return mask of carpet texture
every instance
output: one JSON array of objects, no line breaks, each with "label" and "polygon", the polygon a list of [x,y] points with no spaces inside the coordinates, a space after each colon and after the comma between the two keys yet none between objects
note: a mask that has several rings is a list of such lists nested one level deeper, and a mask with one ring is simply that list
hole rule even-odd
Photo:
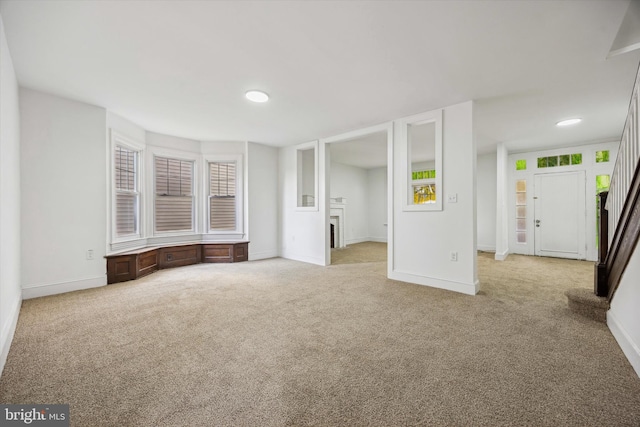
[{"label": "carpet texture", "polygon": [[133,282],[24,301],[17,330],[0,383],[0,403],[69,403],[72,426],[385,426],[408,425],[460,426],[640,426],[640,382],[605,325],[570,312],[563,292],[570,288],[592,286],[593,263],[512,255],[502,263],[483,253],[479,254],[480,295],[471,296],[385,279],[386,262],[317,266],[280,259],[230,264],[203,264],[161,271]]},{"label": "carpet texture", "polygon": [[371,262],[386,262],[387,256],[387,244],[378,242],[365,242],[351,245],[341,248],[331,249],[331,264],[334,265],[358,263]]}]

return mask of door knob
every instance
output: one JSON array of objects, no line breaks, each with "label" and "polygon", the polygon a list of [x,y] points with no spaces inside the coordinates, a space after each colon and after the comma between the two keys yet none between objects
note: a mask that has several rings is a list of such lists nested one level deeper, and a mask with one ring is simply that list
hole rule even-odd
[{"label": "door knob", "polygon": [[540,227],[540,220],[537,220],[535,221],[536,227]]}]

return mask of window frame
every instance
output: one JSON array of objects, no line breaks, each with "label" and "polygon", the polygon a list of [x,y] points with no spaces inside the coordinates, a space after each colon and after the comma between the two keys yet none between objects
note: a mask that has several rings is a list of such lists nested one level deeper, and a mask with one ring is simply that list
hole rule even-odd
[{"label": "window frame", "polygon": [[[443,183],[443,162],[442,158],[443,148],[442,128],[443,110],[441,109],[415,115],[399,120],[401,140],[400,140],[403,161],[401,163],[401,172],[404,177],[403,182],[404,195],[402,205],[404,211],[443,211],[443,205],[444,192]],[[413,203],[414,195],[414,184],[417,184],[412,178],[413,169],[410,136],[409,130],[412,125],[421,125],[428,123],[435,123],[435,149],[434,168],[437,177],[428,180],[428,184],[435,184],[436,192],[436,199],[434,203],[416,204]]]},{"label": "window frame", "polygon": [[[295,146],[296,166],[296,185],[295,190],[296,194],[295,203],[295,210],[303,212],[317,212],[319,209],[319,140],[301,144]],[[307,151],[312,149],[313,155],[313,160],[312,162],[314,170],[312,175],[314,180],[313,187],[314,194],[312,195],[313,199],[313,205],[302,206],[303,190],[302,186],[304,170],[304,165],[302,157],[302,152]]]},{"label": "window frame", "polygon": [[[196,187],[197,161],[197,157],[190,157],[181,152],[173,152],[156,150],[151,153],[151,158],[152,170],[151,177],[153,193],[152,202],[152,206],[150,207],[152,231],[153,236],[191,235],[197,233],[197,192]],[[192,164],[191,177],[191,228],[180,230],[158,231],[156,224],[156,202],[158,195],[156,173],[157,175],[156,162],[157,158],[164,158],[184,162],[188,162]],[[162,196],[166,198],[171,196]]]},{"label": "window frame", "polygon": [[[110,217],[108,222],[110,229],[109,233],[111,248],[113,251],[118,244],[125,244],[138,241],[144,238],[145,215],[144,166],[145,147],[144,144],[111,130],[109,149],[109,169],[110,205],[109,209]],[[135,168],[135,185],[137,189],[137,204],[136,233],[123,236],[117,236],[117,209],[116,202],[118,191],[115,181],[116,176],[115,151],[118,146],[136,153]]]},{"label": "window frame", "polygon": [[[203,189],[204,196],[203,201],[205,212],[204,218],[205,220],[203,236],[209,236],[215,238],[225,238],[236,239],[244,236],[244,226],[245,216],[244,207],[245,203],[244,198],[244,172],[243,155],[215,155],[204,157],[204,168],[203,178],[204,182]],[[232,230],[216,230],[210,228],[211,222],[211,211],[210,206],[211,188],[210,163],[235,163],[235,169],[236,173],[235,182],[235,228]]]}]

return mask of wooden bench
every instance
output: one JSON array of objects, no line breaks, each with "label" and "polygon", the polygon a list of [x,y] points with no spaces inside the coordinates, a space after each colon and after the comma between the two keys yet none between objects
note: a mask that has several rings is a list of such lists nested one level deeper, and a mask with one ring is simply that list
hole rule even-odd
[{"label": "wooden bench", "polygon": [[137,279],[161,269],[190,265],[200,263],[228,263],[248,261],[248,240],[238,242],[223,242],[176,245],[169,245],[157,247],[151,247],[105,256],[107,263],[107,280],[109,284]]}]

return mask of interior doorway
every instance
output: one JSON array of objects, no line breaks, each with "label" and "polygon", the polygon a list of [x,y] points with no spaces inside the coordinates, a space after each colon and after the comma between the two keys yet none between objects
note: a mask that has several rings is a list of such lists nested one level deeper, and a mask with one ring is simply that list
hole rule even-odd
[{"label": "interior doorway", "polygon": [[387,124],[353,132],[325,140],[328,166],[327,193],[327,254],[328,264],[385,261],[389,250],[387,246],[389,232],[388,227],[389,197],[388,184],[389,180],[388,161],[388,153],[391,147],[391,129]]},{"label": "interior doorway", "polygon": [[586,259],[586,253],[585,236],[586,232],[585,171],[576,171],[574,172],[536,174],[534,183],[535,187],[534,204],[534,235],[535,255],[577,259]]}]

